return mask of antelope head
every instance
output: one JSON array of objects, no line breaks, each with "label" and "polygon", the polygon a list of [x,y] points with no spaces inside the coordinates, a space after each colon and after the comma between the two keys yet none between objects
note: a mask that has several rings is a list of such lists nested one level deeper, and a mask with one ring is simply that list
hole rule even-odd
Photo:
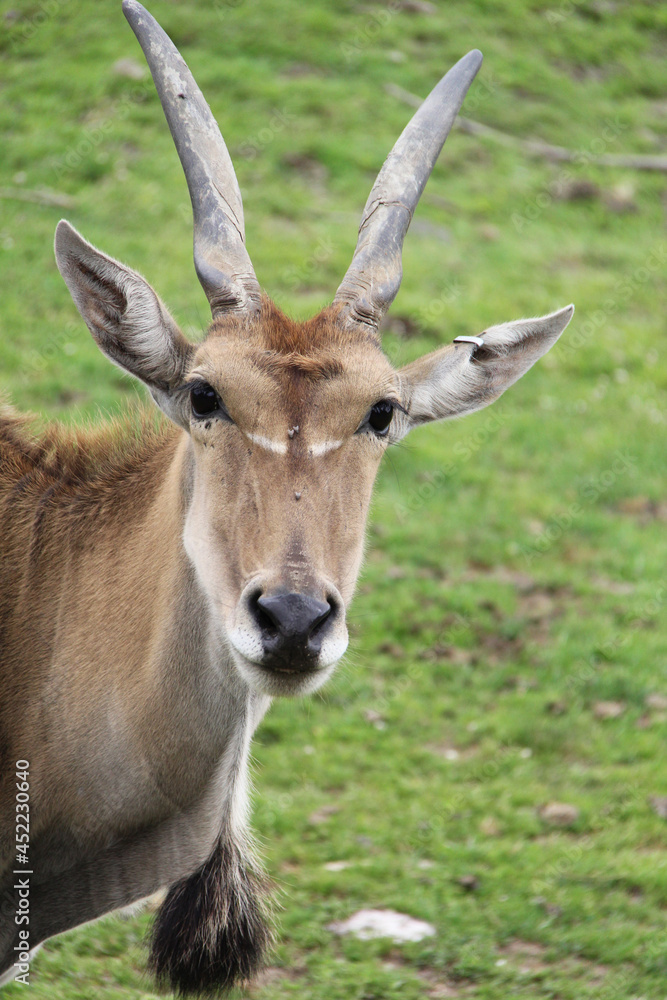
[{"label": "antelope head", "polygon": [[351,599],[362,556],[364,530],[374,479],[384,451],[419,424],[472,412],[494,401],[553,345],[573,315],[572,305],[540,319],[521,320],[487,328],[479,337],[462,338],[396,371],[381,349],[379,326],[400,285],[402,244],[415,207],[482,58],[476,50],[463,57],[437,85],[406,127],[382,168],[366,204],[353,261],[330,306],[306,323],[291,322],[262,294],[245,246],[241,195],[229,155],[213,115],[182,58],[160,26],[136,0],[125,0],[123,10],[144,51],[186,176],[194,213],[194,266],[211,306],[212,323],[202,344],[187,341],[155,292],[140,275],[95,249],[63,220],[56,230],[55,250],[58,266],[93,337],[110,359],[144,382],[161,410],[188,434],[183,544],[210,606],[216,634],[248,684],[270,695],[313,692],[325,681],[348,646],[345,611]]}]

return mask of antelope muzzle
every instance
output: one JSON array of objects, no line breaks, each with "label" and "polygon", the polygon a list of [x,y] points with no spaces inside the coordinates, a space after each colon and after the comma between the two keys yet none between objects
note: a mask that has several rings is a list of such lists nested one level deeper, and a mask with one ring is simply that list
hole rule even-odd
[{"label": "antelope muzzle", "polygon": [[245,588],[238,605],[235,626],[229,634],[240,671],[253,686],[268,694],[303,694],[312,692],[325,682],[347,647],[348,639],[343,601],[335,587],[320,587],[317,594],[269,588],[255,582]]}]

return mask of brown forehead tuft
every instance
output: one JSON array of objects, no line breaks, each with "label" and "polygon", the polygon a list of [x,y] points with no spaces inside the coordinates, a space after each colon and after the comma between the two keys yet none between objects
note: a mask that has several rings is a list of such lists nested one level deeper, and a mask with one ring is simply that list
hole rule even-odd
[{"label": "brown forehead tuft", "polygon": [[295,372],[310,378],[331,378],[343,374],[344,368],[339,358],[326,349],[310,355],[292,351],[285,353],[269,350],[257,353],[253,361],[270,375],[276,375],[282,372]]},{"label": "brown forehead tuft", "polygon": [[267,296],[263,296],[261,310],[258,317],[249,324],[246,320],[233,316],[219,318],[212,323],[206,339],[236,337],[250,343],[261,351],[267,352],[267,365],[297,368],[307,374],[333,375],[340,369],[337,357],[339,351],[352,345],[364,344],[381,351],[380,342],[378,336],[342,323],[340,306],[329,306],[312,319],[302,322],[290,320]]}]

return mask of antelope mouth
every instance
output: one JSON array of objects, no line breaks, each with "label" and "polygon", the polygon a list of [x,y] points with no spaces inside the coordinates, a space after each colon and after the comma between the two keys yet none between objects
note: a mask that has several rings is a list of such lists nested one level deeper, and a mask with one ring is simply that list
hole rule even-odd
[{"label": "antelope mouth", "polygon": [[274,696],[296,696],[314,693],[326,682],[333,672],[337,661],[323,666],[316,661],[303,665],[276,664],[267,660],[263,662],[252,660],[234,646],[233,650],[235,664],[242,678],[253,688],[263,694]]}]

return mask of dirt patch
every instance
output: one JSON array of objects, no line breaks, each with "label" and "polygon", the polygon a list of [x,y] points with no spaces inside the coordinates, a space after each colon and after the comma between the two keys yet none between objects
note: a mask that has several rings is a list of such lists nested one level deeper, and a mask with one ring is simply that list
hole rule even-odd
[{"label": "dirt patch", "polygon": [[282,159],[283,164],[284,164],[299,175],[310,187],[318,189],[323,188],[328,177],[328,171],[325,165],[313,157],[303,153],[295,152],[285,154]]},{"label": "dirt patch", "polygon": [[457,747],[446,741],[441,743],[428,743],[425,748],[431,753],[452,762],[459,761],[464,761],[475,757],[479,751],[479,745],[473,744],[467,747]]},{"label": "dirt patch", "polygon": [[594,717],[602,721],[611,720],[618,718],[625,712],[626,706],[623,702],[613,701],[598,701],[592,704],[592,713]]},{"label": "dirt patch", "polygon": [[422,335],[423,331],[419,323],[413,318],[407,315],[391,315],[383,322],[382,329],[382,333],[390,333],[401,339],[411,339]]},{"label": "dirt patch", "polygon": [[540,818],[545,822],[551,826],[558,827],[565,827],[570,826],[577,821],[580,815],[579,809],[572,804],[553,801],[543,805],[539,810]]},{"label": "dirt patch", "polygon": [[441,970],[425,968],[417,970],[418,977],[423,981],[427,988],[425,995],[429,1000],[447,1000],[458,997],[474,995],[477,990],[476,984],[472,980],[450,978]]},{"label": "dirt patch", "polygon": [[307,971],[306,967],[299,966],[292,968],[275,967],[269,966],[261,971],[247,986],[246,991],[246,995],[250,997],[260,996],[260,992],[267,988],[283,983],[296,981],[304,977]]},{"label": "dirt patch", "polygon": [[588,961],[580,957],[574,958],[568,957],[547,962],[546,956],[548,949],[544,946],[536,942],[531,942],[519,939],[515,939],[498,949],[501,961],[505,960],[507,965],[524,975],[539,975],[554,969],[558,968],[561,973],[565,971],[573,980],[577,979],[592,984],[601,983],[607,976],[610,970],[607,966]]},{"label": "dirt patch", "polygon": [[621,513],[634,517],[643,525],[655,521],[667,522],[667,501],[662,500],[658,501],[644,496],[636,496],[623,499],[618,503],[617,508]]},{"label": "dirt patch", "polygon": [[516,967],[519,972],[525,974],[547,971],[551,967],[545,960],[547,948],[540,944],[519,939],[515,939],[497,951],[512,967]]},{"label": "dirt patch", "polygon": [[475,581],[482,576],[495,582],[513,585],[518,591],[529,592],[537,587],[536,581],[529,575],[503,565],[495,566],[490,566],[484,563],[471,562],[468,569],[461,575],[461,579],[467,582]]},{"label": "dirt patch", "polygon": [[322,806],[310,814],[308,818],[308,823],[311,825],[319,825],[326,822],[334,815],[340,811],[340,807],[333,804],[327,804]]},{"label": "dirt patch", "polygon": [[[509,585],[516,590],[517,608],[513,615],[506,615],[493,601],[485,600],[479,604],[479,616],[473,612],[469,617],[453,614],[444,615],[440,623],[440,636],[434,644],[420,654],[420,658],[433,661],[446,661],[454,665],[476,666],[480,664],[494,666],[504,662],[515,662],[523,653],[527,644],[541,646],[549,640],[553,623],[561,617],[574,597],[570,587],[538,585],[529,575],[502,567],[480,567],[476,565],[451,583],[454,588],[459,580],[474,581],[482,577]],[[460,629],[474,636],[473,644],[456,645],[457,633]],[[491,616],[498,626],[489,625],[487,615]],[[485,621],[481,620],[481,612],[485,612]],[[516,686],[525,686],[521,680]]]}]

